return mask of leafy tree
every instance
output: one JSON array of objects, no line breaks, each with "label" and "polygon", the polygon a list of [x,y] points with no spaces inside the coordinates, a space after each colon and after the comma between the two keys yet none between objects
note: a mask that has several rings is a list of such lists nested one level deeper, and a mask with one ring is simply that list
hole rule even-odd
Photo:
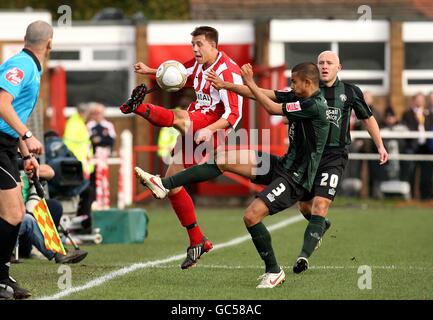
[{"label": "leafy tree", "polygon": [[21,10],[30,7],[34,9],[44,9],[50,11],[54,20],[60,15],[57,11],[60,5],[69,5],[72,10],[72,16],[74,20],[91,20],[101,9],[110,7],[121,9],[126,17],[130,17],[135,14],[141,11],[147,20],[185,20],[189,18],[189,0],[65,0],[60,3],[56,0],[0,0],[0,9],[6,9]]}]

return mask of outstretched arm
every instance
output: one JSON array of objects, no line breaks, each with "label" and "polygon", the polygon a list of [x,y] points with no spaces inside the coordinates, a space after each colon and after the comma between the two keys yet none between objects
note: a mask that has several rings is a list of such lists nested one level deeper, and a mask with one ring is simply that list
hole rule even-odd
[{"label": "outstretched arm", "polygon": [[251,64],[244,64],[241,69],[242,76],[245,83],[254,95],[256,99],[265,109],[269,114],[276,115],[283,115],[282,105],[274,102],[264,93],[262,91],[257,85],[254,81],[253,76],[253,72]]},{"label": "outstretched arm", "polygon": [[363,124],[367,129],[376,146],[377,147],[380,158],[379,160],[381,165],[385,164],[388,160],[388,154],[384,146],[380,133],[379,127],[376,120],[373,115],[367,119],[365,119],[361,120]]},{"label": "outstretched arm", "polygon": [[230,124],[226,119],[222,118],[221,118],[210,125],[204,128],[197,131],[195,135],[195,142],[198,144],[204,141],[210,141],[216,131],[219,130],[229,128]]},{"label": "outstretched arm", "polygon": [[134,64],[134,72],[145,75],[155,75],[157,70],[158,69],[151,68],[142,62],[136,62],[138,63]]},{"label": "outstretched arm", "polygon": [[[214,70],[210,70],[207,74],[207,80],[211,81],[212,86],[218,90],[223,89],[229,90],[234,92],[245,97],[255,100],[256,98],[247,85],[236,84],[232,82],[225,81],[218,76]],[[276,101],[276,98],[274,90],[260,88],[261,91],[269,98],[274,101]]]}]

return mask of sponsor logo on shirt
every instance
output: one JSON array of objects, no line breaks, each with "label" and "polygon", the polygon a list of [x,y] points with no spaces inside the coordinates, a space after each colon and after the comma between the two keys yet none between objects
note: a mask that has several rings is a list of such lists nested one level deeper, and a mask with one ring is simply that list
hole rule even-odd
[{"label": "sponsor logo on shirt", "polygon": [[339,122],[341,118],[341,110],[337,108],[332,107],[328,107],[328,108],[326,111],[326,116],[329,121],[337,127],[339,128]]},{"label": "sponsor logo on shirt", "polygon": [[211,104],[211,98],[209,94],[206,94],[202,92],[198,92],[197,95],[197,101],[200,105],[205,106],[210,106]]},{"label": "sponsor logo on shirt", "polygon": [[300,102],[299,101],[295,101],[297,102],[286,103],[286,111],[289,112],[294,112],[302,110],[300,104]]},{"label": "sponsor logo on shirt", "polygon": [[15,67],[8,70],[5,76],[5,79],[11,84],[15,86],[19,85],[22,80],[23,80],[24,76],[24,72],[20,69],[16,67]]}]

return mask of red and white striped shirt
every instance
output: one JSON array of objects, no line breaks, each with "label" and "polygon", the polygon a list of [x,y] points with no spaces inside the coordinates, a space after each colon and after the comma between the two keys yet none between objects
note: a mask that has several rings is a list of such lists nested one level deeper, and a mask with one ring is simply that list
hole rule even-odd
[{"label": "red and white striped shirt", "polygon": [[188,73],[188,80],[187,84],[195,89],[197,100],[189,105],[187,111],[192,112],[200,112],[204,114],[213,113],[228,121],[234,129],[242,118],[242,113],[243,97],[233,92],[224,89],[218,90],[212,86],[210,81],[206,80],[206,74],[208,70],[213,69],[222,80],[238,84],[243,84],[239,66],[224,52],[219,52],[216,61],[209,67],[203,71],[203,64],[198,64],[196,60],[194,59],[184,64]]}]

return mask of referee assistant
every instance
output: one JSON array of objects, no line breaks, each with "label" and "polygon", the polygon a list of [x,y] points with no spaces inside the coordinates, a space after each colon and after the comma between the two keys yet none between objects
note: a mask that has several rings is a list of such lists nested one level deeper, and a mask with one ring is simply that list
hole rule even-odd
[{"label": "referee assistant", "polygon": [[33,165],[38,175],[38,163],[32,154],[42,154],[43,146],[33,135],[25,124],[36,106],[40,88],[40,83],[43,63],[51,49],[53,33],[53,29],[48,23],[41,21],[36,21],[27,26],[24,49],[0,66],[0,299],[23,299],[31,296],[29,291],[18,286],[17,282],[9,275],[9,261],[15,245],[20,225],[25,213],[25,209],[21,192],[20,177],[16,159],[18,147],[24,160],[24,166]]}]

